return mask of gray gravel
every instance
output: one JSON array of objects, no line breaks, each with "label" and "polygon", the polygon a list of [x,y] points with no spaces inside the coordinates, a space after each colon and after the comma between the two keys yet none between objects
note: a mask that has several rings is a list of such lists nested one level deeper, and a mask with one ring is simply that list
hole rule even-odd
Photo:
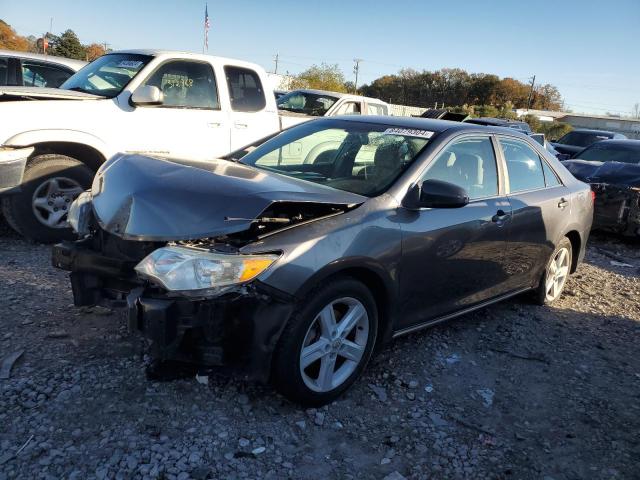
[{"label": "gray gravel", "polygon": [[104,309],[74,309],[66,275],[49,267],[49,248],[8,237],[0,238],[0,358],[25,350],[13,366],[10,379],[0,380],[0,478],[82,479],[297,478],[313,479],[362,478],[397,480],[404,478],[624,479],[637,478],[640,455],[640,253],[638,246],[599,236],[589,248],[587,262],[569,282],[565,296],[552,308],[534,306],[524,297],[502,303],[433,329],[398,340],[377,355],[361,380],[343,398],[326,408],[302,410],[279,397],[271,389],[220,374],[166,383],[147,382],[140,340],[127,334],[123,315]]}]

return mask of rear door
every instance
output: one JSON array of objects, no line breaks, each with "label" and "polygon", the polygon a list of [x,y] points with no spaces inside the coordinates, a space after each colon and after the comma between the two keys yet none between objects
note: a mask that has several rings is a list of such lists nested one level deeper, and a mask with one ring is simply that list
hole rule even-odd
[{"label": "rear door", "polygon": [[509,273],[509,288],[516,289],[536,285],[559,237],[562,229],[568,222],[570,214],[570,197],[568,189],[563,185],[551,167],[529,142],[524,139],[502,135],[498,137],[500,148],[499,152],[505,162],[507,191],[512,210],[511,227],[509,233],[509,248],[506,253],[506,266]]},{"label": "rear door", "polygon": [[467,135],[451,141],[428,166],[420,180],[433,179],[450,182],[465,188],[470,198],[469,204],[461,208],[435,208],[412,211],[404,210],[399,220],[403,234],[401,273],[402,314],[399,328],[406,328],[480,303],[505,292],[508,278],[504,263],[511,210],[500,181],[501,176],[495,153],[493,138],[489,135]]},{"label": "rear door", "polygon": [[279,129],[279,121],[273,98],[267,99],[267,95],[273,96],[271,92],[266,92],[257,72],[249,68],[237,66],[226,65],[224,69],[230,100],[231,111],[230,115],[231,123],[231,150],[238,149],[275,132]]}]

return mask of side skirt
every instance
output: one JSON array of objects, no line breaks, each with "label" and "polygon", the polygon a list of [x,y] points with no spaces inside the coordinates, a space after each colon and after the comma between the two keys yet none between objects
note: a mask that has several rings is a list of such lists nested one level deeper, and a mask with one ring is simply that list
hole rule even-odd
[{"label": "side skirt", "polygon": [[434,326],[463,315],[515,296],[530,290],[532,289],[529,287],[521,289],[509,293],[478,304],[468,308],[449,314],[409,327],[394,332],[392,338],[396,338],[410,333]]}]

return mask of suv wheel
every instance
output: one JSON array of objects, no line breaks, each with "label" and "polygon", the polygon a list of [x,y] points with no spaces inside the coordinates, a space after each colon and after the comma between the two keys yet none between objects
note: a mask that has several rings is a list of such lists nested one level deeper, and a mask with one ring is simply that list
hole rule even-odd
[{"label": "suv wheel", "polygon": [[25,170],[21,193],[2,199],[2,210],[8,223],[17,231],[31,240],[42,242],[50,242],[67,239],[71,239],[75,237],[67,222],[67,215],[70,204],[77,196],[90,186],[94,173],[84,164],[70,157],[57,154],[37,155],[29,161]]},{"label": "suv wheel", "polygon": [[340,278],[313,291],[301,302],[301,306],[291,317],[281,336],[273,360],[272,379],[277,390],[290,400],[305,405],[318,406],[331,402],[352,385],[362,372],[371,356],[377,333],[378,317],[376,305],[372,295],[365,285],[352,278]]}]

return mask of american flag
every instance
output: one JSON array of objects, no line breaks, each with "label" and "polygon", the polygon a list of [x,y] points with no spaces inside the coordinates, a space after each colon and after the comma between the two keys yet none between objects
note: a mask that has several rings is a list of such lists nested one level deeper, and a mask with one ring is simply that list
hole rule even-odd
[{"label": "american flag", "polygon": [[208,50],[208,32],[210,27],[210,23],[208,13],[208,7],[209,6],[205,5],[205,10],[204,29],[205,37],[204,42],[205,50],[209,51]]}]

